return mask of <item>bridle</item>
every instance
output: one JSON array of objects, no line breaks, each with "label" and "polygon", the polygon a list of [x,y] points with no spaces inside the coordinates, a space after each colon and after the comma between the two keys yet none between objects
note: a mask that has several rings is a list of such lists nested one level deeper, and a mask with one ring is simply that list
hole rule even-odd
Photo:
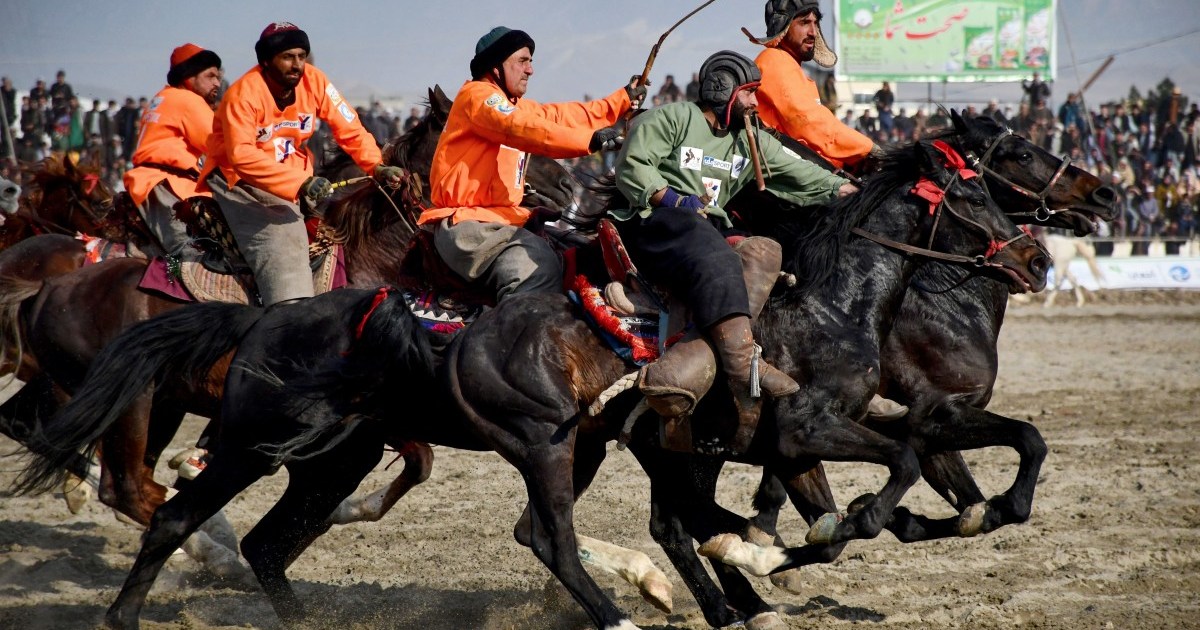
[{"label": "bridle", "polygon": [[[1050,209],[1046,201],[1051,191],[1071,164],[1070,157],[1061,157],[1059,167],[1040,192],[1035,192],[1016,183],[988,166],[992,154],[1004,139],[1015,134],[1012,130],[1006,127],[1003,133],[999,134],[980,158],[976,158],[973,154],[968,153],[967,157],[975,169],[995,179],[1009,187],[1012,191],[1033,200],[1040,205],[1035,211],[1027,212],[1005,213],[1011,216],[1026,217],[1032,217],[1038,222],[1044,222],[1063,210]],[[986,191],[987,184],[985,179],[984,186]]]},{"label": "bridle", "polygon": [[[1034,239],[1027,229],[1023,229],[1014,237],[1004,240],[1000,239],[987,227],[955,210],[946,200],[947,192],[959,180],[968,180],[979,176],[977,172],[968,168],[961,155],[943,141],[939,140],[932,144],[943,155],[943,164],[954,172],[944,188],[926,177],[920,179],[910,192],[929,202],[930,213],[934,218],[927,245],[923,248],[892,240],[857,227],[851,228],[850,232],[888,248],[928,258],[980,268],[1003,269],[1003,265],[993,262],[993,258],[1013,243],[1025,238]],[[985,253],[974,256],[968,256],[932,250],[932,245],[943,214],[948,214],[968,226],[988,236],[989,246]]]},{"label": "bridle", "polygon": [[[86,213],[90,221],[99,229],[105,222],[101,217],[108,214],[114,208],[111,196],[108,203],[100,206],[101,212],[97,212],[96,204],[88,198],[80,196],[78,188],[83,188],[83,194],[89,197],[100,184],[98,175],[90,173],[83,176],[80,186],[76,187],[75,182],[69,182],[64,186],[67,196],[68,208],[78,207]],[[30,210],[25,216],[30,221],[35,233],[59,233],[73,236],[77,231],[42,217],[37,211],[39,208]],[[42,184],[42,199],[45,200],[45,186]]]}]

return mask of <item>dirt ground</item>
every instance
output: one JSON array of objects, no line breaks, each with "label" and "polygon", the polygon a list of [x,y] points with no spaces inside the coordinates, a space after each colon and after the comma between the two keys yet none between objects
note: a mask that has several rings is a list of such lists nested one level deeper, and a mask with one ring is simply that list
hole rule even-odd
[{"label": "dirt ground", "polygon": [[[1036,303],[1013,307],[1002,334],[1000,374],[991,410],[1036,424],[1049,445],[1031,520],[981,537],[902,545],[886,532],[876,540],[856,542],[832,565],[809,568],[806,593],[789,594],[758,578],[754,583],[792,628],[1200,628],[1200,349],[1200,294],[1142,294],[1105,295],[1079,309],[1067,295],[1048,311]],[[300,594],[317,613],[314,627],[455,629],[584,628],[588,621],[529,551],[513,542],[511,529],[525,500],[517,473],[497,456],[437,448],[433,475],[381,522],[338,527],[322,538],[289,570]],[[116,594],[138,547],[140,533],[94,501],[72,516],[59,496],[0,498],[0,628],[69,630],[95,627]],[[707,627],[697,607],[648,533],[648,484],[629,454],[612,449],[597,481],[576,510],[579,532],[645,551],[675,582],[675,613],[659,613],[616,577],[597,573],[596,579],[641,628],[694,629]],[[141,619],[145,629],[277,628],[281,625],[261,592],[218,585],[185,556],[174,556],[158,580]],[[226,509],[236,529],[243,534],[266,511],[287,482],[285,472],[253,486]],[[840,504],[882,485],[882,468],[867,465],[833,464],[828,469]],[[1013,452],[991,449],[968,454],[968,460],[989,494],[1006,488],[1016,470]],[[731,464],[723,474],[719,499],[733,510],[747,514],[759,471]],[[952,511],[921,482],[903,502],[917,512],[948,517]],[[196,439],[202,424],[194,418],[187,421],[169,454]],[[792,541],[802,540],[804,529],[795,513],[785,513],[782,532]],[[20,460],[0,457],[0,488],[12,481]],[[396,473],[379,467],[365,483],[374,490]],[[13,453],[15,444],[0,440],[0,453]]]}]

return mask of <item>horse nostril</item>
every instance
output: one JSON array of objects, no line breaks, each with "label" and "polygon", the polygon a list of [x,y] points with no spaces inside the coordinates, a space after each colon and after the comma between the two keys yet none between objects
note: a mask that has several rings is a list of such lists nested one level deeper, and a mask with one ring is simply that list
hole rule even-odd
[{"label": "horse nostril", "polygon": [[4,189],[4,194],[7,195],[14,195],[14,197],[17,193],[17,189],[14,187],[8,187]]},{"label": "horse nostril", "polygon": [[1037,274],[1042,274],[1048,270],[1048,260],[1046,256],[1039,254],[1032,259],[1029,266],[1031,270]]},{"label": "horse nostril", "polygon": [[1102,187],[1095,189],[1092,193],[1093,200],[1102,204],[1108,205],[1114,202],[1117,197],[1115,190],[1108,186],[1102,186]]}]

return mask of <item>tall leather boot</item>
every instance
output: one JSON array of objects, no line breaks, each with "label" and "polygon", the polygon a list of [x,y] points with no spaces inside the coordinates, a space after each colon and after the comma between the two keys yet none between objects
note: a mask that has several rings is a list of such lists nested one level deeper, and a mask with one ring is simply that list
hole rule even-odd
[{"label": "tall leather boot", "polygon": [[761,359],[760,350],[753,338],[749,318],[742,316],[733,316],[714,325],[709,329],[709,333],[726,374],[738,414],[738,427],[730,447],[734,453],[744,453],[748,448],[757,426],[762,404],[762,393],[776,398],[796,393],[800,388],[799,384],[786,374]]},{"label": "tall leather boot", "polygon": [[[709,341],[698,331],[694,329],[670,347],[658,360],[642,368],[638,383],[639,389],[646,396],[649,407],[664,418],[679,418],[691,412],[697,402],[712,387],[717,369],[716,356]],[[742,240],[734,248],[740,258],[748,294],[751,318],[756,318],[764,306],[778,278],[782,260],[781,246],[770,238],[752,236]]]}]

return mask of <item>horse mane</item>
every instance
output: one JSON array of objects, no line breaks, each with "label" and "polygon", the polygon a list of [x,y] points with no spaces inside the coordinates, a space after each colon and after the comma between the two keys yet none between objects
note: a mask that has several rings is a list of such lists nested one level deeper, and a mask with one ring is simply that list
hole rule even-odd
[{"label": "horse mane", "polygon": [[[389,222],[396,219],[394,209],[388,203],[376,203],[379,188],[373,182],[360,187],[329,206],[324,221],[333,241],[345,244],[348,249],[355,250],[361,248],[369,237],[380,230]],[[398,166],[412,173],[413,155],[434,130],[433,116],[426,115],[415,127],[388,142],[382,149],[382,164]],[[406,195],[395,195],[398,207],[407,214],[407,219],[414,223],[420,208],[413,209],[403,200]],[[341,161],[351,160],[350,156],[343,152],[330,163],[336,165]],[[424,193],[417,191],[418,197]]]},{"label": "horse mane", "polygon": [[836,199],[826,206],[811,206],[789,214],[778,223],[775,234],[769,234],[784,246],[784,269],[797,277],[797,284],[785,292],[784,299],[799,300],[810,291],[828,281],[836,272],[840,255],[851,234],[850,230],[879,207],[900,189],[910,187],[921,175],[921,160],[916,158],[915,152],[925,150],[916,143],[907,143],[886,149],[879,161],[879,170],[864,179],[858,193]]}]

